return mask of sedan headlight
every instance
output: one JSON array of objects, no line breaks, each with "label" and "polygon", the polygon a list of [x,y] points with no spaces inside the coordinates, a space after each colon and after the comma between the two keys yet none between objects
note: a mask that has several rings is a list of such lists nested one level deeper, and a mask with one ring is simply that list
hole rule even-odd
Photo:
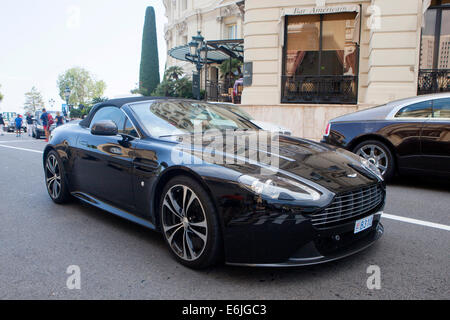
[{"label": "sedan headlight", "polygon": [[256,176],[243,175],[238,178],[240,185],[256,194],[277,200],[318,200],[320,197],[320,193],[308,186],[300,182],[290,179],[278,176]]},{"label": "sedan headlight", "polygon": [[383,181],[383,178],[381,173],[377,166],[372,163],[366,159],[361,157],[360,156],[360,161],[362,165],[365,169],[369,171],[378,177],[379,179]]}]

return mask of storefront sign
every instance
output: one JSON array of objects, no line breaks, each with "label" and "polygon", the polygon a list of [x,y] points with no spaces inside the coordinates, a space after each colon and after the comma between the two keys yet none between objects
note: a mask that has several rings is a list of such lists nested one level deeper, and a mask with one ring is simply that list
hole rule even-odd
[{"label": "storefront sign", "polygon": [[308,7],[304,8],[302,7],[292,8],[288,8],[283,10],[282,16],[289,15],[307,15],[326,14],[330,14],[350,12],[359,12],[360,8],[358,5],[352,5],[348,6],[338,6],[316,7]]}]

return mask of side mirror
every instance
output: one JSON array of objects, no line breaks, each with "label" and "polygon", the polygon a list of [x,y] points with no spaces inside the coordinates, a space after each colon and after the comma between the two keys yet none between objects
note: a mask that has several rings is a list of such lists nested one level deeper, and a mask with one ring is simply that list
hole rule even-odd
[{"label": "side mirror", "polygon": [[101,120],[97,122],[92,125],[91,130],[91,134],[95,135],[106,136],[114,136],[118,134],[118,128],[116,124],[113,121],[109,120]]}]

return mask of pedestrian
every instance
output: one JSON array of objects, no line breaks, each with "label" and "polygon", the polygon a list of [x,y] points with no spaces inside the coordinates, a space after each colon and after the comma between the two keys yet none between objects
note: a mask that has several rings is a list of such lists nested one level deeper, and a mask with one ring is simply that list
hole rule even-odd
[{"label": "pedestrian", "polygon": [[4,134],[4,129],[5,123],[3,117],[2,113],[1,115],[0,113],[0,135],[3,136]]},{"label": "pedestrian", "polygon": [[64,124],[64,120],[63,115],[62,117],[59,111],[57,111],[56,114],[56,126],[58,127]]},{"label": "pedestrian", "polygon": [[33,124],[33,119],[30,113],[28,112],[26,117],[27,129],[28,136],[32,136]]},{"label": "pedestrian", "polygon": [[49,122],[48,113],[47,113],[45,108],[42,109],[42,115],[41,113],[40,119],[42,123],[44,130],[47,143],[48,141],[49,133],[50,125],[49,127]]},{"label": "pedestrian", "polygon": [[17,115],[17,117],[15,119],[16,135],[16,137],[20,137],[21,135],[21,131],[23,120],[21,116],[22,115]]}]

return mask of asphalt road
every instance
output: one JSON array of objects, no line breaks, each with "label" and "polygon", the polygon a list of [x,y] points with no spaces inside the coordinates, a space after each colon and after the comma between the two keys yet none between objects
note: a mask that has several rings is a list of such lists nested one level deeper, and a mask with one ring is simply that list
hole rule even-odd
[{"label": "asphalt road", "polygon": [[[445,182],[422,181],[415,178],[399,179],[389,186],[385,213],[440,224],[437,228],[414,223],[383,218],[385,233],[381,240],[364,252],[339,261],[317,266],[288,269],[247,268],[222,266],[203,271],[193,271],[182,266],[174,261],[159,234],[79,202],[61,206],[53,203],[48,196],[44,183],[41,152],[46,144],[27,137],[17,138],[12,134],[0,136],[0,299],[448,299],[450,295],[449,277],[450,271],[450,231],[445,226],[450,226],[450,185]],[[81,289],[68,290],[66,283],[69,276],[66,272],[69,265],[78,265],[81,271]],[[381,289],[368,289],[366,282],[369,275],[366,269],[371,265],[379,265],[381,273]]]}]

